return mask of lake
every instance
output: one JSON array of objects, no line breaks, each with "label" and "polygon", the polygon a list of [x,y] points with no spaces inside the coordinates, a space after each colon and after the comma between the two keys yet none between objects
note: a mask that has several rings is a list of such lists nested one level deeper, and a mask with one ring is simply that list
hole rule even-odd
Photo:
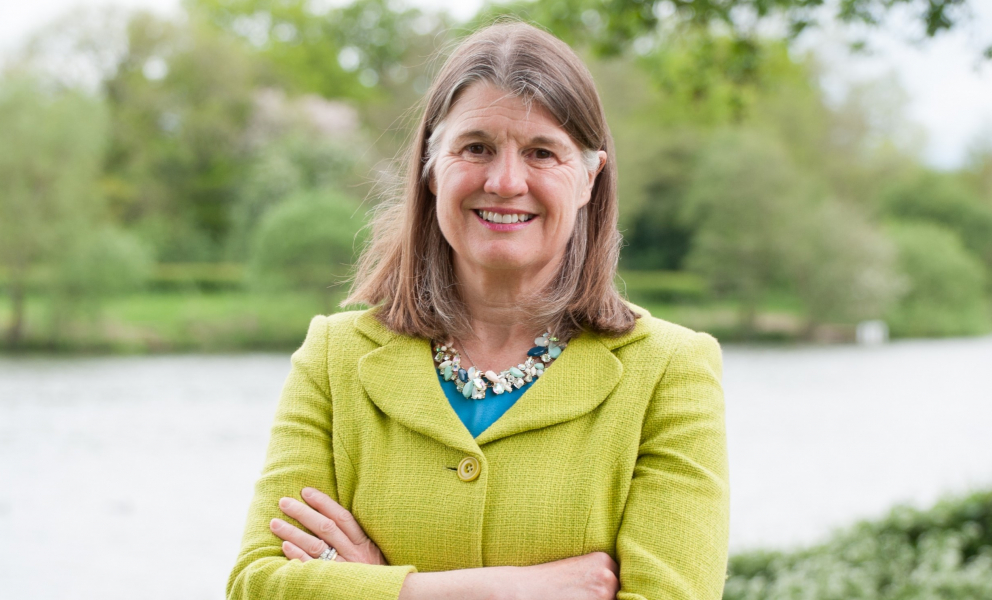
[{"label": "lake", "polygon": [[[221,599],[238,547],[253,484],[261,466],[270,423],[281,384],[290,367],[287,355],[0,359],[0,586],[4,597],[18,600]],[[882,514],[896,502],[926,506],[943,495],[992,486],[992,337],[898,342],[876,347],[845,346],[772,348],[726,347],[724,356],[732,493],[731,549],[792,546],[822,540],[832,529]]]}]

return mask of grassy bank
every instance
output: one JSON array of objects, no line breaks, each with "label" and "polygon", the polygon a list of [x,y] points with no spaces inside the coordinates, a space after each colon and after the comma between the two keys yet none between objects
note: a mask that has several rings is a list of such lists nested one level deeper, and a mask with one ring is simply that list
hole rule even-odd
[{"label": "grassy bank", "polygon": [[[305,335],[309,321],[315,315],[334,311],[342,295],[297,293],[252,294],[241,291],[220,291],[209,293],[189,292],[136,294],[107,301],[97,313],[79,314],[67,324],[53,329],[51,316],[54,309],[49,300],[42,297],[29,297],[23,350],[54,352],[133,353],[164,352],[231,352],[255,350],[285,350],[297,347]],[[0,317],[5,323],[9,316],[6,310],[0,310]]]},{"label": "grassy bank", "polygon": [[[208,293],[154,293],[138,294],[112,300],[97,313],[76,318],[53,333],[50,316],[52,308],[45,298],[31,298],[28,303],[26,336],[21,350],[49,352],[135,353],[188,351],[205,352],[223,352],[261,350],[287,350],[299,346],[312,316],[336,311],[341,294],[326,295],[291,293],[258,295],[234,291]],[[741,340],[743,336],[737,325],[737,307],[731,303],[715,303],[700,305],[642,303],[654,315],[697,330],[709,332],[725,341]],[[758,341],[788,341],[798,339],[801,329],[801,319],[784,308],[770,308],[759,316]],[[5,323],[9,317],[9,309],[0,310],[0,319]]]},{"label": "grassy bank", "polygon": [[[291,291],[267,293],[249,291],[245,286],[243,269],[238,265],[161,265],[145,291],[103,301],[99,307],[64,303],[56,305],[51,298],[37,293],[27,298],[24,339],[17,351],[119,353],[177,352],[231,352],[261,350],[291,350],[300,344],[311,316],[335,312],[344,294],[344,286],[315,292]],[[618,286],[633,302],[646,308],[655,316],[716,336],[722,342],[792,342],[800,340],[818,342],[844,342],[854,340],[854,325],[824,325],[809,331],[803,317],[803,307],[794,296],[782,293],[769,293],[759,310],[752,330],[742,329],[738,303],[714,299],[698,276],[679,272],[625,272],[618,280]],[[10,304],[0,295],[0,322],[5,328],[10,319]]]},{"label": "grassy bank", "polygon": [[732,557],[723,600],[987,600],[992,598],[992,490],[943,501],[927,511],[898,507],[882,520],[860,523],[838,533],[824,544],[793,552],[745,552]]},{"label": "grassy bank", "polygon": [[[231,352],[261,350],[290,350],[300,345],[312,316],[336,311],[342,292],[324,294],[295,292],[259,294],[236,290],[207,292],[185,291],[139,293],[109,300],[96,311],[77,310],[60,324],[53,326],[52,314],[56,309],[46,297],[34,296],[28,298],[24,341],[20,351],[43,352],[138,353],[174,352]],[[707,331],[726,341],[741,338],[737,326],[737,307],[731,303],[686,304],[679,302],[662,302],[632,298],[656,316],[702,331]],[[801,320],[785,306],[769,307],[759,318],[759,340],[791,340],[798,334]],[[0,309],[0,323],[9,321],[9,306],[5,304]]]}]

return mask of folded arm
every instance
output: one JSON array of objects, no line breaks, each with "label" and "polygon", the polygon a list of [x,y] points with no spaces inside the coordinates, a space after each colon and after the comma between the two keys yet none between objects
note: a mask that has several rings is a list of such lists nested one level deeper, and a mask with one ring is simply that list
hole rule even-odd
[{"label": "folded arm", "polygon": [[729,521],[729,490],[722,387],[720,382],[722,367],[720,350],[715,340],[706,334],[692,334],[675,354],[656,388],[644,421],[632,482],[617,539],[621,586],[617,600],[717,600],[721,598],[726,575]]},{"label": "folded arm", "polygon": [[[619,586],[617,564],[605,553],[594,553],[530,567],[491,567],[419,574],[413,566],[387,566],[381,553],[351,514],[339,504],[334,466],[332,431],[332,411],[327,365],[327,324],[323,316],[313,319],[304,345],[293,355],[291,372],[283,388],[270,439],[266,461],[249,512],[241,552],[228,581],[227,598],[243,600],[310,598],[380,600],[612,600]],[[340,551],[337,561],[314,560],[329,544]]]},{"label": "folded arm", "polygon": [[[301,498],[300,493],[307,486],[319,488],[336,500],[337,494],[331,434],[332,411],[327,371],[327,325],[323,316],[312,320],[305,344],[292,356],[292,368],[283,388],[271,433],[266,461],[250,508],[240,553],[228,581],[227,598],[245,600],[309,598],[360,598],[370,600],[396,600],[407,574],[417,570],[412,566],[389,566],[315,560],[311,561],[288,560],[283,553],[282,542],[270,529],[271,520],[285,517],[278,504],[283,497]],[[301,525],[298,521],[287,519],[294,526]]]}]

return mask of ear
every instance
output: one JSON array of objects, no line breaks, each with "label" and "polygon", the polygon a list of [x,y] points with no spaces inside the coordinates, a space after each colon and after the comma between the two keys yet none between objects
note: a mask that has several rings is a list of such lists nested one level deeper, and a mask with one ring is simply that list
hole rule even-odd
[{"label": "ear", "polygon": [[591,198],[591,193],[598,176],[605,166],[609,157],[605,151],[598,151],[599,165],[594,171],[588,171],[588,180],[586,189],[584,194],[584,198],[580,206],[583,206],[589,202]]},{"label": "ear", "polygon": [[434,176],[433,168],[428,176],[428,185],[429,189],[433,195],[437,196],[437,189],[436,180]]},{"label": "ear", "polygon": [[599,165],[595,170],[588,173],[589,178],[588,183],[588,187],[590,191],[594,185],[596,179],[607,163],[608,157],[607,152],[600,150],[602,151],[598,151]]}]

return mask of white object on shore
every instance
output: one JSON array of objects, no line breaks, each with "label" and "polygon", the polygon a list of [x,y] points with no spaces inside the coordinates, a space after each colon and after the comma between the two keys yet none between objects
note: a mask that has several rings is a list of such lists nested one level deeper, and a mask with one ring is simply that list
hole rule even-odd
[{"label": "white object on shore", "polygon": [[889,329],[885,321],[879,320],[871,320],[858,323],[856,330],[856,340],[859,345],[879,345],[888,342],[889,338]]}]

